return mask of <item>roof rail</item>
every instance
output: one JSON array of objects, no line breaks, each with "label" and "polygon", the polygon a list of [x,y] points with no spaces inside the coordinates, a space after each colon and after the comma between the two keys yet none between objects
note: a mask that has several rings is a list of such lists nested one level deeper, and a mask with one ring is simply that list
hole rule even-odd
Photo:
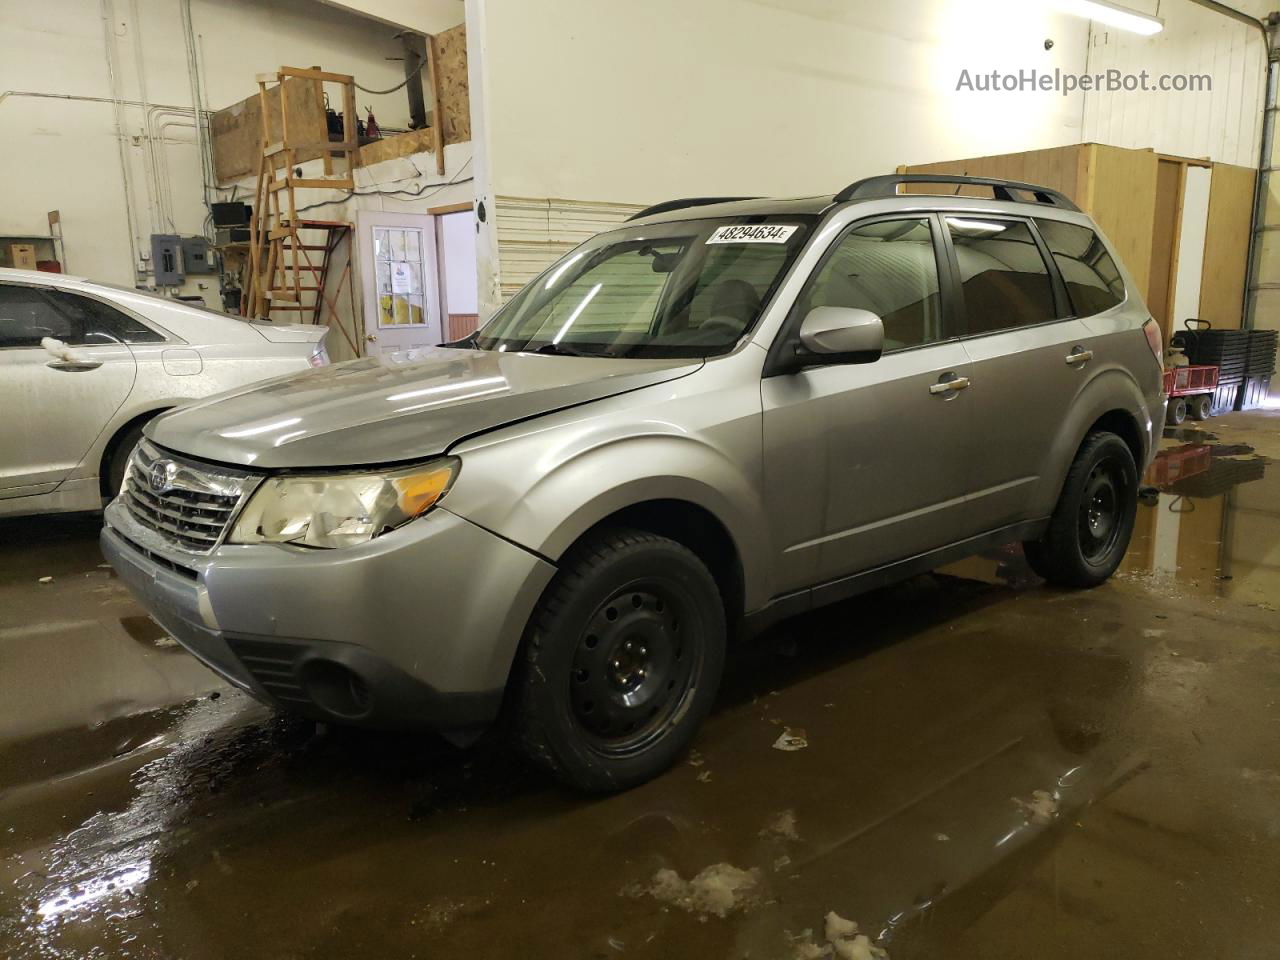
[{"label": "roof rail", "polygon": [[1036,202],[1071,211],[1079,211],[1078,207],[1069,199],[1058,191],[1042,186],[1016,181],[982,177],[940,174],[893,174],[864,179],[851,184],[835,195],[834,202],[840,203],[852,200],[862,200],[898,196],[897,189],[900,185],[919,183],[982,186],[991,188],[996,201],[1027,202],[1014,195],[1013,190],[1032,194]]},{"label": "roof rail", "polygon": [[758,197],[698,197],[672,200],[663,202],[647,207],[627,218],[627,222],[664,212],[691,207],[746,200],[759,199]]}]

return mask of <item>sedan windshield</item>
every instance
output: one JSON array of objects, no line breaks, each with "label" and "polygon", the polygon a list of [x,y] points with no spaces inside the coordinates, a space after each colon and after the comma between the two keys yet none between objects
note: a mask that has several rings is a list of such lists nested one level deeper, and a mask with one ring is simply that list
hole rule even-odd
[{"label": "sedan windshield", "polygon": [[705,357],[728,352],[755,324],[790,264],[794,261],[815,218],[811,216],[757,217],[711,219],[628,228],[602,235],[582,245],[525,288],[478,333],[469,345],[486,350],[521,351],[590,356],[631,357]]}]

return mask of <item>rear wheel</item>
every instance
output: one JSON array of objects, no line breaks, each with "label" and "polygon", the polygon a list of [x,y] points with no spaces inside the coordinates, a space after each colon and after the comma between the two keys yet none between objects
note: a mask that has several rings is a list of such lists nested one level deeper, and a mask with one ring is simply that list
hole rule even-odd
[{"label": "rear wheel", "polygon": [[1024,551],[1034,571],[1049,582],[1060,586],[1093,587],[1107,580],[1118,566],[1128,546],[1133,528],[1137,502],[1138,476],[1132,453],[1122,439],[1113,433],[1100,431],[1087,436],[1069,470],[1057,505],[1042,540],[1024,543]]},{"label": "rear wheel", "polygon": [[1168,407],[1167,420],[1169,424],[1177,426],[1183,424],[1187,418],[1188,410],[1188,404],[1186,398],[1182,397],[1176,397],[1171,400]]},{"label": "rear wheel", "polygon": [[712,706],[723,667],[726,636],[724,612],[716,583],[704,564],[688,549],[669,539],[640,531],[614,530],[594,535],[571,550],[530,621],[513,696],[517,734],[525,753],[573,787],[594,792],[621,790],[645,781],[667,768],[683,751]]},{"label": "rear wheel", "polygon": [[1212,406],[1210,394],[1203,394],[1194,397],[1189,401],[1188,408],[1189,413],[1192,418],[1198,421],[1206,421],[1211,415]]}]

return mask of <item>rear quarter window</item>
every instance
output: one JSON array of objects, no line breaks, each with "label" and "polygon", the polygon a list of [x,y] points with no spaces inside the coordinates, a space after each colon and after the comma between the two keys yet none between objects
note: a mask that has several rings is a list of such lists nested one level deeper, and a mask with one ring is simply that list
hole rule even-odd
[{"label": "rear quarter window", "polygon": [[1076,315],[1083,317],[1103,312],[1123,302],[1126,297],[1124,283],[1117,265],[1096,233],[1090,228],[1060,221],[1037,219],[1036,224],[1057,265],[1068,292]]}]

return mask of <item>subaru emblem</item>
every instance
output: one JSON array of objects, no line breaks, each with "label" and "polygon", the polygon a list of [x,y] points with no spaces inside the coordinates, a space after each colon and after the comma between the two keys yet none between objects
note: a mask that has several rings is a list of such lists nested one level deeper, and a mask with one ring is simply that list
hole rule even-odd
[{"label": "subaru emblem", "polygon": [[160,460],[152,463],[150,468],[149,481],[151,490],[158,495],[168,492],[171,488],[176,471],[176,464],[172,461]]}]

